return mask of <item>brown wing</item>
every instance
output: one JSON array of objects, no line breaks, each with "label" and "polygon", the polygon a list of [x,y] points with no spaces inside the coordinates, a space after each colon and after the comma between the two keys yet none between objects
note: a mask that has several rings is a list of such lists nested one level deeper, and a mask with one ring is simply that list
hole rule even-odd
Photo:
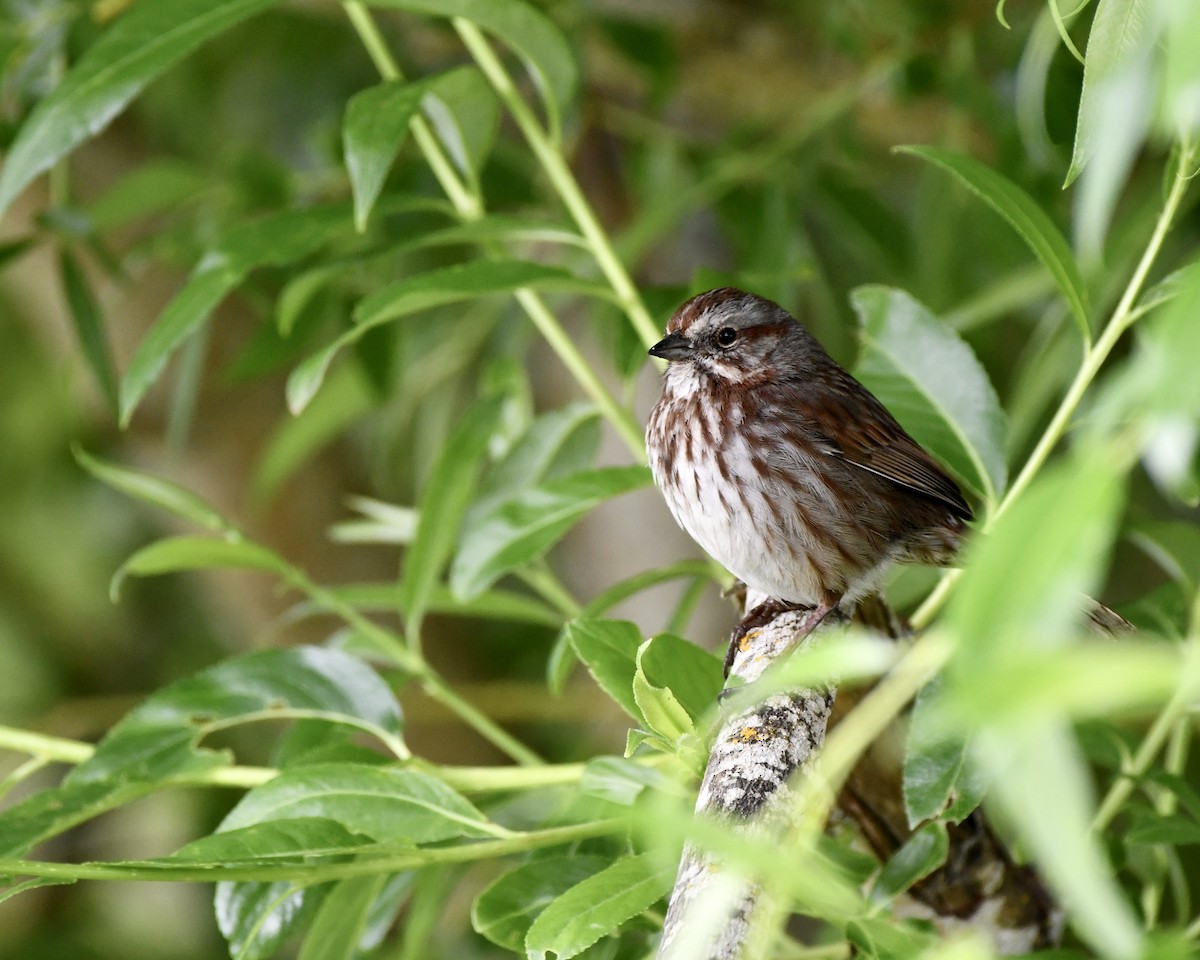
[{"label": "brown wing", "polygon": [[854,379],[843,373],[824,399],[822,418],[829,417],[831,422],[822,425],[829,440],[832,453],[847,462],[884,478],[916,493],[943,503],[959,518],[968,522],[974,517],[959,489],[938,464],[900,425],[875,397]]}]

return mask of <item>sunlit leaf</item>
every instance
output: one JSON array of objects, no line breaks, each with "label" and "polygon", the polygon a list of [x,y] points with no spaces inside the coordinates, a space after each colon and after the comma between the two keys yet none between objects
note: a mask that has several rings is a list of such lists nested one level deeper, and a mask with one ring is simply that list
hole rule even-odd
[{"label": "sunlit leaf", "polygon": [[59,255],[59,268],[66,300],[74,324],[82,355],[90,367],[102,394],[115,414],[117,408],[116,375],[100,308],[90,289],[87,279],[73,253],[64,248]]},{"label": "sunlit leaf", "polygon": [[264,547],[247,541],[181,536],[160,540],[140,549],[127,559],[113,576],[110,586],[110,595],[115,603],[126,576],[152,576],[189,570],[230,568],[262,570],[284,575],[288,572],[287,566],[278,555]]},{"label": "sunlit leaf", "polygon": [[637,626],[627,621],[592,619],[577,619],[569,622],[564,629],[573,648],[601,688],[636,721],[641,722],[642,716],[633,695],[633,682],[636,669],[636,656],[643,639]]}]

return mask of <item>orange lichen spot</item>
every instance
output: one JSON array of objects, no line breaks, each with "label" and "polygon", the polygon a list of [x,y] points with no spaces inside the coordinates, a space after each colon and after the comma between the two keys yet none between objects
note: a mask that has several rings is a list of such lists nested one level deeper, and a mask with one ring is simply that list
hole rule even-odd
[{"label": "orange lichen spot", "polygon": [[754,629],[749,631],[739,639],[739,648],[743,653],[748,649],[749,645],[760,634],[762,630]]}]

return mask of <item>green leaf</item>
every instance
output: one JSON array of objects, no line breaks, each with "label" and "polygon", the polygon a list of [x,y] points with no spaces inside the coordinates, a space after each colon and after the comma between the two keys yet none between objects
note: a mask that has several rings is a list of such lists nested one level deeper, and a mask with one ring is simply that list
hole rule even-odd
[{"label": "green leaf", "polygon": [[355,226],[360,233],[365,231],[370,212],[381,190],[387,174],[407,134],[411,119],[418,110],[427,88],[426,82],[411,83],[395,81],[379,84],[362,91],[349,100],[344,117],[342,132],[346,166],[349,173],[354,201]]},{"label": "green leaf", "polygon": [[697,721],[711,712],[724,685],[723,665],[721,659],[681,637],[670,634],[659,634],[642,644],[637,655],[638,669],[652,686],[669,689],[674,697],[692,719]]},{"label": "green leaf", "polygon": [[232,526],[211,505],[190,491],[174,483],[140,472],[120,467],[92,456],[77,445],[73,445],[72,452],[77,462],[92,475],[109,486],[138,500],[166,510],[176,516],[215,532],[229,532]]},{"label": "green leaf", "polygon": [[958,823],[971,813],[981,800],[985,785],[975,765],[970,762],[967,737],[960,732],[949,731],[939,722],[938,713],[943,682],[936,678],[923,687],[918,695],[909,723],[903,772],[903,798],[909,827],[913,828],[927,820],[941,818]]},{"label": "green leaf", "polygon": [[65,248],[60,251],[59,266],[65,297],[75,328],[83,356],[95,377],[101,392],[114,414],[117,410],[116,374],[100,309],[92,294],[86,278],[77,260],[70,250]]},{"label": "green leaf", "polygon": [[298,817],[290,819],[281,819],[212,834],[189,843],[168,858],[173,861],[226,863],[241,862],[312,862],[318,859],[348,859],[348,855],[372,843],[369,838],[352,832],[332,819],[316,817]]},{"label": "green leaf", "polygon": [[573,403],[537,417],[514,443],[485,479],[480,500],[472,512],[507,498],[543,480],[576,472],[591,465],[599,440],[599,411],[591,404]]},{"label": "green leaf", "polygon": [[274,5],[276,0],[159,0],[132,5],[85,53],[51,94],[40,102],[23,125],[7,155],[0,179],[0,217],[20,191],[35,177],[83,141],[101,131],[148,82],[204,42],[220,34],[253,15]]},{"label": "green leaf", "polygon": [[1026,192],[1003,176],[971,158],[936,148],[924,146],[904,146],[895,149],[930,161],[953,175],[969,189],[986,202],[1012,226],[1053,276],[1086,342],[1090,342],[1090,324],[1087,294],[1077,264],[1065,239],[1049,217]]},{"label": "green leaf", "polygon": [[269,882],[217,882],[214,898],[214,910],[218,926],[229,946],[230,956],[243,960],[267,960],[275,955],[283,944],[298,930],[307,927],[333,884],[301,887],[290,881]]},{"label": "green leaf", "polygon": [[77,825],[152,792],[153,784],[97,782],[68,784],[36,793],[0,812],[0,858],[21,856],[37,843],[61,833]]},{"label": "green leaf", "polygon": [[1131,828],[1126,835],[1126,843],[1140,845],[1164,844],[1174,846],[1200,844],[1200,824],[1192,819],[1178,815],[1169,815],[1143,819]]},{"label": "green leaf", "polygon": [[855,371],[855,376],[871,389],[906,428],[925,447],[955,473],[974,492],[993,504],[1006,485],[1005,418],[993,387],[970,347],[952,330],[904,291],[880,286],[867,286],[854,289],[850,300],[859,318],[862,349]]},{"label": "green leaf", "polygon": [[524,941],[534,917],[563,892],[602,870],[608,863],[606,858],[593,855],[570,855],[549,857],[522,864],[501,875],[476,897],[471,910],[472,925],[476,932],[501,948],[517,953],[523,953]]},{"label": "green leaf", "polygon": [[945,863],[949,852],[949,840],[945,823],[939,821],[926,824],[911,835],[884,866],[871,889],[870,900],[875,903],[887,902],[910,888],[913,884],[926,877]]},{"label": "green leaf", "polygon": [[203,325],[217,305],[256,267],[291,263],[308,255],[323,245],[346,224],[349,211],[344,205],[336,204],[310,209],[286,211],[233,229],[195,266],[183,288],[167,306],[139,344],[121,385],[121,423],[127,424],[141,399],[158,377],[174,350]]},{"label": "green leaf", "polygon": [[682,737],[695,734],[696,729],[692,719],[669,687],[653,685],[647,678],[642,663],[643,656],[654,641],[650,638],[638,648],[633,686],[633,696],[640,712],[651,730],[659,735],[669,744],[676,744]]},{"label": "green leaf", "polygon": [[570,47],[557,27],[535,8],[521,0],[394,0],[368,0],[372,6],[394,8],[443,17],[462,17],[473,22],[501,39],[524,60],[537,84],[549,117],[552,134],[557,136],[560,119],[574,95],[577,78],[575,62]]},{"label": "green leaf", "polygon": [[577,655],[586,666],[601,688],[636,721],[641,722],[643,718],[633,695],[633,683],[636,670],[636,656],[643,639],[636,625],[627,621],[580,618],[569,622],[565,628],[566,634]]},{"label": "green leaf", "polygon": [[67,777],[69,784],[102,781],[163,780],[177,774],[222,763],[226,755],[197,746],[205,733],[251,719],[288,718],[289,711],[364,730],[389,745],[397,744],[402,724],[400,708],[388,685],[366,663],[341,651],[312,646],[260,651],[226,661],[161,689],[115,725],[97,747],[95,754]]},{"label": "green leaf", "polygon": [[585,795],[597,797],[624,806],[632,806],[648,787],[670,795],[681,796],[682,791],[677,783],[655,768],[620,757],[598,757],[588,762],[580,781],[580,789]]},{"label": "green leaf", "polygon": [[175,159],[150,160],[133,169],[85,209],[94,230],[103,232],[146,217],[174,210],[190,199],[197,196],[211,182],[198,166]]},{"label": "green leaf", "polygon": [[[524,594],[502,590],[490,590],[469,601],[458,601],[447,587],[435,586],[428,597],[426,612],[532,624],[548,627],[560,627],[564,617],[540,600]],[[344,585],[328,588],[329,594],[361,611],[403,612],[399,585],[393,582]],[[309,615],[323,609],[310,601],[297,606],[295,616]]]},{"label": "green leaf", "polygon": [[992,796],[998,801],[1060,901],[1070,904],[1068,918],[1077,934],[1101,956],[1114,960],[1142,955],[1142,931],[1090,827],[1094,813],[1091,791],[1091,774],[1066,723],[1059,718],[1029,721],[1019,718],[982,731],[976,745],[992,784]]},{"label": "green leaf", "polygon": [[222,822],[218,830],[224,832],[271,821],[316,818],[332,820],[350,832],[365,835],[381,843],[423,844],[463,837],[493,837],[506,835],[507,831],[489,822],[471,803],[438,779],[420,771],[358,763],[332,763],[308,765],[288,770],[246,794]]},{"label": "green leaf", "polygon": [[480,173],[494,144],[499,127],[500,114],[498,101],[489,83],[478,69],[472,66],[464,66],[441,74],[431,80],[429,92],[422,104],[423,112],[461,174],[478,192]]},{"label": "green leaf", "polygon": [[558,960],[564,960],[576,956],[634,916],[649,908],[669,891],[674,874],[674,867],[664,868],[660,860],[649,854],[621,859],[601,872],[579,883],[559,896],[541,912],[528,931],[524,945],[530,960],[546,960],[547,953],[553,953]]},{"label": "green leaf", "polygon": [[224,568],[263,570],[287,577],[290,571],[285,562],[269,549],[247,541],[181,536],[157,541],[139,550],[126,560],[113,576],[110,586],[110,595],[116,603],[122,583],[127,576],[151,576],[188,570]]},{"label": "green leaf", "polygon": [[357,947],[366,927],[371,908],[388,878],[385,873],[345,879],[335,884],[326,896],[315,916],[300,953],[299,960],[349,960],[357,955]]},{"label": "green leaf", "polygon": [[451,586],[456,596],[466,599],[476,596],[509,571],[542,556],[585,514],[608,499],[644,487],[652,481],[646,467],[610,467],[589,470],[550,480],[541,485],[522,490],[510,498],[495,501],[493,506],[464,526],[463,537],[451,568]]},{"label": "green leaf", "polygon": [[482,396],[468,409],[444,444],[423,487],[417,506],[419,517],[415,535],[406,556],[399,600],[405,614],[406,630],[411,636],[417,633],[434,587],[453,548],[469,503],[473,495],[481,464],[501,411],[501,407],[492,396]]},{"label": "green leaf", "polygon": [[318,390],[333,359],[345,347],[357,341],[369,330],[384,323],[424,310],[489,294],[509,293],[527,287],[588,294],[608,297],[611,291],[594,282],[583,280],[562,269],[524,261],[506,260],[488,260],[457,265],[406,278],[382,289],[362,300],[355,309],[355,324],[322,350],[306,359],[288,378],[287,389],[288,407],[294,414],[302,411]]},{"label": "green leaf", "polygon": [[1071,637],[1087,593],[1095,589],[1112,542],[1113,526],[1123,498],[1115,463],[1105,447],[1099,445],[1078,452],[1069,460],[1044,469],[1020,498],[1000,518],[988,536],[968,543],[964,572],[946,610],[946,619],[958,632],[961,647],[953,664],[954,693],[969,703],[974,686],[981,688],[990,682],[989,670],[1008,657],[1021,657],[1061,645],[1064,637]]},{"label": "green leaf", "polygon": [[[1160,90],[1162,78],[1155,49],[1160,19],[1155,4],[1147,0],[1099,0],[1089,36],[1072,158],[1064,186],[1069,186],[1082,171],[1074,206],[1074,233],[1081,258],[1094,263],[1099,263],[1114,209],[1138,154],[1150,132],[1154,101],[1161,101]],[[1122,123],[1111,122],[1114,116],[1122,116]]]}]

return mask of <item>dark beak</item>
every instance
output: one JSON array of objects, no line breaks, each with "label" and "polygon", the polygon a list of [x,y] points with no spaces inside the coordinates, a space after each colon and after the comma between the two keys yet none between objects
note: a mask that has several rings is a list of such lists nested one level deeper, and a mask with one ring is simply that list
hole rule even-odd
[{"label": "dark beak", "polygon": [[679,360],[689,357],[693,351],[692,343],[686,337],[679,333],[671,333],[648,350],[649,355],[667,360]]}]

